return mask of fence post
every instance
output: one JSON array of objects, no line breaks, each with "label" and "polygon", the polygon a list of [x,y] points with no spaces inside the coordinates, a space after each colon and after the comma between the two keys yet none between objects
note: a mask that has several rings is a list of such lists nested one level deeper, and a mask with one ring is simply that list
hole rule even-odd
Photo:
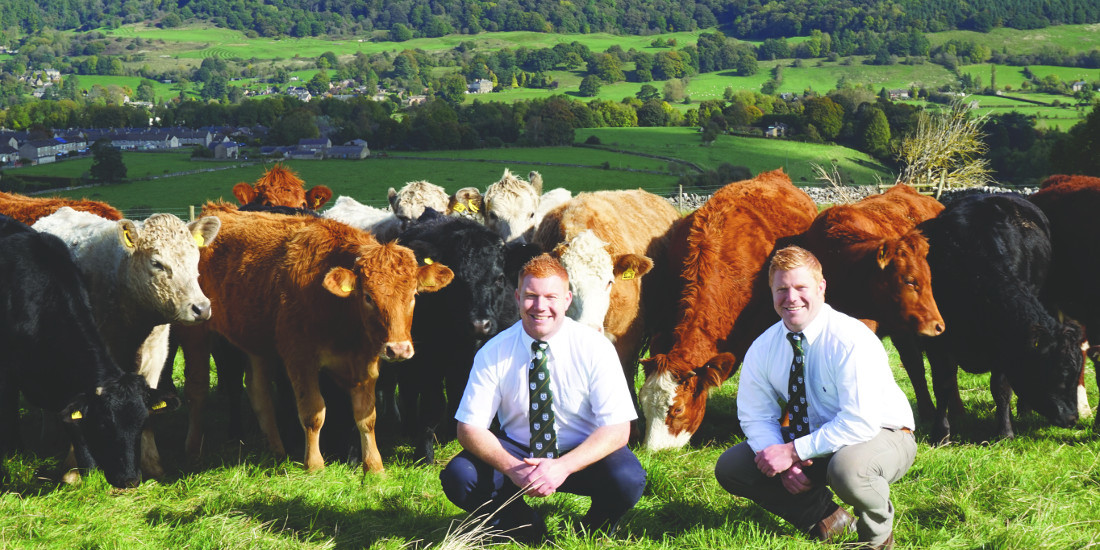
[{"label": "fence post", "polygon": [[684,202],[683,185],[679,183],[678,187],[678,191],[679,205],[680,210],[684,210]]},{"label": "fence post", "polygon": [[189,221],[193,222],[195,219],[195,206],[193,205],[189,205]]}]

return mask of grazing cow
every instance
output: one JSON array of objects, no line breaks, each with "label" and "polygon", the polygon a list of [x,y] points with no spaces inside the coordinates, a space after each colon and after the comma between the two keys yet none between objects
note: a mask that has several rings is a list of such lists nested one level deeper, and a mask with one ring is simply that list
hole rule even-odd
[{"label": "grazing cow", "polygon": [[772,307],[765,266],[777,240],[808,230],[818,210],[809,195],[794,186],[781,170],[762,173],[753,179],[728,184],[713,195],[704,205],[677,224],[670,241],[674,264],[679,266],[681,293],[671,335],[653,338],[650,358],[643,361],[646,380],[638,395],[647,422],[645,444],[650,450],[684,446],[701,423],[709,390],[732,375],[752,341],[778,318]]},{"label": "grazing cow", "polygon": [[[915,225],[937,215],[944,207],[936,200],[918,193],[907,185],[898,184],[883,193],[872,195],[852,204],[836,205],[819,213],[810,227],[798,240],[802,246],[815,254],[822,264],[823,274],[828,283],[827,301],[838,310],[873,325],[880,336],[899,336],[903,338],[916,333],[931,337],[941,334],[945,327],[933,296],[930,271],[927,262],[928,242]],[[923,417],[932,417],[934,409],[924,376],[923,362],[917,349],[915,359],[905,364],[920,368],[909,373],[917,397],[918,407]]]},{"label": "grazing cow", "polygon": [[243,207],[267,206],[299,208],[317,211],[332,197],[332,192],[327,186],[319,185],[306,191],[303,182],[293,170],[281,164],[276,164],[252,185],[242,182],[235,185],[232,192]]},{"label": "grazing cow", "polygon": [[438,291],[450,282],[454,273],[440,263],[418,266],[413,251],[395,244],[380,244],[369,234],[339,222],[303,216],[282,216],[260,212],[242,213],[224,205],[207,204],[203,215],[215,215],[223,222],[218,240],[202,250],[199,268],[203,287],[214,307],[210,322],[181,331],[189,334],[182,338],[186,375],[185,393],[193,406],[186,450],[195,455],[201,442],[201,409],[209,384],[208,357],[200,331],[210,330],[221,334],[250,356],[248,392],[262,430],[276,455],[286,455],[275,420],[269,381],[281,361],[292,385],[306,441],[305,465],[310,471],[324,466],[317,439],[325,418],[325,404],[318,390],[318,375],[323,368],[349,392],[362,445],[364,470],[382,471],[381,459],[374,437],[375,409],[374,387],[379,374],[379,359],[404,360],[414,356],[410,333],[415,294]]},{"label": "grazing cow", "polygon": [[633,383],[640,354],[654,325],[654,319],[647,319],[647,311],[672,311],[673,303],[658,307],[653,301],[671,296],[669,289],[676,277],[667,261],[668,234],[681,215],[666,199],[639,189],[582,193],[548,213],[535,233],[533,242],[558,257],[568,273],[573,299],[567,315],[604,333],[614,344],[625,372],[632,397],[637,403]]},{"label": "grazing cow", "polygon": [[[1083,325],[1089,342],[1100,342],[1100,287],[1097,283],[1097,275],[1100,271],[1100,220],[1096,217],[1100,209],[1100,178],[1086,176],[1054,175],[1043,182],[1040,190],[1029,198],[1042,210],[1050,221],[1053,256],[1047,287],[1048,298],[1062,312]],[[1082,380],[1078,387],[1079,411],[1088,414],[1088,403]],[[1100,346],[1094,345],[1086,350],[1095,367],[1100,361]],[[1100,413],[1094,419],[1094,427],[1100,431]],[[1100,368],[1097,368],[1097,380],[1100,385]]]},{"label": "grazing cow", "polygon": [[69,199],[60,197],[46,198],[30,197],[12,193],[0,192],[0,213],[8,216],[27,225],[32,225],[39,219],[53,213],[60,208],[66,206],[79,211],[89,212],[110,220],[120,220],[123,216],[118,210],[103,202],[98,201]]},{"label": "grazing cow", "polygon": [[[124,369],[144,377],[150,387],[156,388],[169,351],[169,323],[196,324],[209,319],[211,307],[198,282],[199,247],[214,241],[221,223],[217,218],[205,217],[187,224],[172,214],[155,214],[144,221],[108,220],[92,214],[63,207],[53,214],[42,218],[32,226],[36,230],[56,235],[69,246],[88,287],[96,325],[116,363]],[[152,432],[147,430],[143,434],[142,467],[146,474],[157,478],[163,473]]]},{"label": "grazing cow", "polygon": [[1082,366],[1081,329],[1075,323],[1061,324],[1040,302],[1040,294],[1047,277],[1052,253],[1049,222],[1041,210],[1017,194],[974,195],[954,201],[940,215],[917,226],[927,237],[930,245],[928,258],[939,307],[948,329],[938,338],[922,339],[932,369],[933,383],[938,402],[932,436],[934,441],[946,440],[950,435],[948,412],[958,391],[957,366],[971,373],[991,372],[991,388],[996,406],[997,435],[1012,438],[1010,400],[1014,389],[1021,400],[1059,426],[1069,426],[1077,421],[1076,384]]},{"label": "grazing cow", "polygon": [[483,225],[468,219],[438,215],[419,221],[401,234],[397,242],[412,249],[422,263],[441,262],[454,272],[454,278],[446,288],[417,299],[411,333],[418,353],[400,366],[399,378],[402,419],[407,432],[417,438],[415,456],[430,463],[434,461],[434,440],[446,441],[454,436],[455,426],[454,416],[467,382],[474,355],[484,342],[520,319],[513,294],[516,287],[515,277],[525,261],[540,251],[529,246],[506,246],[500,236]]},{"label": "grazing cow", "polygon": [[543,184],[541,175],[537,172],[530,172],[528,182],[513,175],[509,170],[505,169],[502,177],[499,181],[488,186],[482,200],[486,225],[501,235],[506,242],[527,242],[531,240],[544,215],[570,198],[569,191],[559,188],[543,194],[542,190]]},{"label": "grazing cow", "polygon": [[137,486],[142,476],[139,464],[140,432],[151,410],[166,411],[178,406],[179,400],[149,388],[142,376],[126,373],[115,363],[95,326],[84,281],[65,244],[55,236],[37,232],[8,217],[0,216],[0,341],[0,449],[6,454],[18,446],[19,392],[33,405],[58,413],[79,452],[75,458],[80,469],[100,466],[110,484],[120,488]]}]

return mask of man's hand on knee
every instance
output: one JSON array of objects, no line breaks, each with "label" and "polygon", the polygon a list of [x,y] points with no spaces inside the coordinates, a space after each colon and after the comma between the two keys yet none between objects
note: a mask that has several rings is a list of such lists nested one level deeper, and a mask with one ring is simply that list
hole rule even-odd
[{"label": "man's hand on knee", "polygon": [[793,443],[782,443],[768,446],[756,454],[754,460],[756,466],[762,473],[768,477],[773,477],[787,470],[793,465],[801,461],[795,450]]},{"label": "man's hand on knee", "polygon": [[812,465],[812,460],[806,460],[795,464],[785,471],[780,474],[782,485],[792,494],[798,494],[807,491],[813,487],[813,483],[805,473],[803,468]]}]

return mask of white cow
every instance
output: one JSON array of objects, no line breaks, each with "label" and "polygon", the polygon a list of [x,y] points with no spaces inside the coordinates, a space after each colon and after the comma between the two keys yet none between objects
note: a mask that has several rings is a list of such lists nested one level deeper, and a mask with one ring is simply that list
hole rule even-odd
[{"label": "white cow", "polygon": [[[97,326],[116,362],[125,370],[140,373],[152,388],[156,387],[167,356],[169,323],[195,324],[210,319],[210,300],[203,293],[198,282],[199,248],[215,238],[220,228],[220,220],[214,217],[204,217],[188,224],[171,214],[155,214],[144,221],[119,220],[113,221],[65,207],[35,223],[32,228],[59,236],[69,246],[88,286],[90,301]],[[156,478],[163,474],[152,433],[148,429],[143,433],[142,470]]]},{"label": "white cow", "polygon": [[534,171],[530,172],[527,181],[520,179],[505,168],[501,180],[488,186],[482,200],[486,225],[502,236],[506,242],[529,242],[542,219],[549,211],[570,199],[571,195],[569,191],[561,188],[555,189],[545,194],[542,193],[543,182],[540,174]]},{"label": "white cow", "polygon": [[321,217],[341,222],[371,233],[380,241],[389,241],[395,238],[401,227],[400,221],[393,212],[383,209],[363,204],[351,197],[345,196],[339,196],[333,206],[321,213]]}]

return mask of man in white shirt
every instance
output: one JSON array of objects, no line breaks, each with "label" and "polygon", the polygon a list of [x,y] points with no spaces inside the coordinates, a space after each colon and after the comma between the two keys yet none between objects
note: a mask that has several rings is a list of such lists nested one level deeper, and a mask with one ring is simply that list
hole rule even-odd
[{"label": "man in white shirt", "polygon": [[[580,523],[588,530],[604,529],[612,533],[621,517],[638,502],[645,484],[645,470],[627,446],[631,421],[637,417],[614,346],[599,333],[564,316],[572,299],[566,271],[557,260],[544,253],[524,265],[516,295],[522,320],[491,339],[477,353],[458,412],[458,438],[464,449],[439,474],[445,494],[454,504],[467,511],[495,512],[493,526],[522,542],[540,542],[547,528],[540,517],[521,497],[504,507],[504,502],[521,490],[528,497],[545,497],[560,491],[592,497],[591,507]],[[536,390],[537,362],[546,356],[542,365],[549,373],[549,391]],[[544,423],[532,411],[548,393],[551,397],[549,423]],[[499,431],[489,429],[495,416],[499,421]]]},{"label": "man in white shirt", "polygon": [[[888,485],[903,476],[915,460],[914,420],[910,404],[894,380],[882,342],[863,323],[824,304],[826,285],[819,262],[809,251],[793,246],[777,251],[770,264],[769,277],[774,306],[782,320],[757,338],[745,355],[738,388],[737,411],[746,440],[724,452],[714,468],[717,480],[727,491],[750,499],[817,539],[829,541],[846,532],[855,519],[833,500],[833,492],[856,510],[858,539],[868,548],[893,548],[893,510]],[[780,420],[789,401],[790,427],[781,427]]]}]

